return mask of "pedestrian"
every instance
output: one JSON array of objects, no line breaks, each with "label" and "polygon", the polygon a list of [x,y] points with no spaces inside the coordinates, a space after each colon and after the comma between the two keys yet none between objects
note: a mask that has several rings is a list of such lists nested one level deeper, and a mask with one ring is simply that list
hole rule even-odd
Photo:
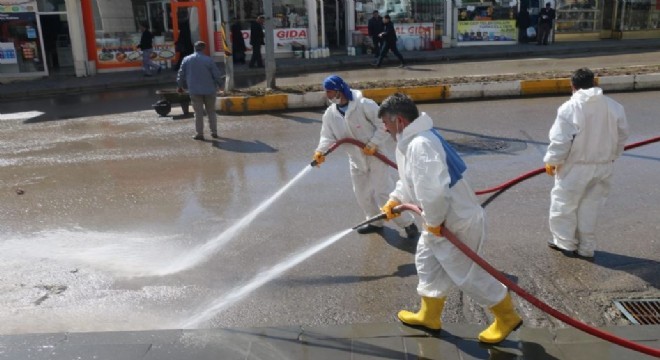
[{"label": "pedestrian", "polygon": [[525,6],[521,6],[520,10],[516,17],[516,24],[515,24],[518,29],[518,43],[528,43],[529,37],[526,30],[530,27],[531,23],[529,12]]},{"label": "pedestrian", "polygon": [[251,59],[249,63],[249,68],[260,67],[264,67],[263,61],[261,53],[261,46],[265,44],[264,41],[265,36],[264,31],[263,25],[265,21],[265,17],[263,15],[259,15],[256,20],[251,23],[250,45],[252,46],[252,54]]},{"label": "pedestrian", "polygon": [[551,31],[553,27],[553,22],[556,16],[555,11],[551,6],[550,2],[545,3],[545,8],[542,8],[539,13],[538,27],[539,29],[537,37],[537,45],[548,45],[548,39]]},{"label": "pedestrian", "polygon": [[594,73],[585,67],[574,72],[570,80],[573,94],[569,100],[559,107],[555,121],[549,132],[550,144],[544,157],[546,172],[554,178],[549,215],[549,226],[553,239],[547,244],[552,249],[569,251],[575,256],[593,260],[596,245],[595,228],[599,208],[607,199],[609,192],[614,160],[622,154],[628,135],[628,125],[623,105],[604,95],[601,88],[594,86]]},{"label": "pedestrian", "polygon": [[395,29],[393,24],[389,15],[385,15],[383,18],[383,29],[379,36],[384,42],[381,46],[381,50],[378,58],[376,63],[374,65],[379,68],[383,59],[387,54],[391,50],[394,55],[401,61],[399,67],[402,68],[406,65],[404,60],[397,48],[397,37]]},{"label": "pedestrian", "polygon": [[423,209],[422,217],[426,228],[419,240],[415,256],[415,263],[419,279],[417,291],[421,298],[421,309],[416,313],[404,310],[398,312],[398,317],[404,324],[436,330],[441,329],[441,315],[449,290],[456,286],[483,306],[489,307],[495,318],[494,322],[478,336],[479,341],[487,343],[499,343],[521,324],[522,320],[515,310],[507,288],[470,259],[441,234],[442,227],[446,227],[475,252],[481,252],[486,236],[484,210],[480,205],[473,190],[463,177],[466,167],[462,159],[434,127],[433,120],[425,113],[420,113],[412,100],[404,94],[397,93],[385,99],[381,105],[378,114],[391,134],[397,138],[396,157],[399,174],[399,180],[388,202],[381,208],[389,220],[399,216],[391,210],[400,203],[411,203]]},{"label": "pedestrian", "polygon": [[217,127],[217,120],[215,108],[216,98],[216,93],[218,88],[222,89],[224,85],[220,82],[224,77],[211,57],[205,54],[206,43],[202,41],[197,41],[194,45],[195,53],[184,58],[177,76],[178,92],[183,93],[185,83],[189,92],[195,115],[196,134],[192,139],[199,140],[204,140],[203,132],[204,124],[204,112],[205,110],[209,120],[209,126],[212,138],[218,138]]},{"label": "pedestrian", "polygon": [[184,22],[179,22],[180,27],[179,34],[176,42],[175,43],[175,51],[178,52],[178,60],[174,68],[174,71],[178,71],[184,58],[190,54],[194,53],[194,48],[191,34],[190,25],[188,21]]},{"label": "pedestrian", "polygon": [[232,53],[233,62],[236,64],[246,64],[246,55],[245,57],[246,46],[243,37],[242,31],[242,27],[239,19],[237,17],[234,22],[230,28],[231,35]]},{"label": "pedestrian", "polygon": [[368,35],[371,36],[374,48],[373,51],[375,58],[378,58],[383,40],[379,35],[383,30],[383,20],[380,16],[378,11],[374,10],[372,14],[372,18],[368,22]]},{"label": "pedestrian", "polygon": [[[344,138],[352,138],[365,143],[365,147],[361,149],[352,146],[346,148],[349,160],[351,178],[356,199],[367,219],[380,214],[379,205],[387,201],[389,192],[393,189],[396,173],[386,164],[373,155],[379,150],[386,153],[393,148],[394,144],[392,139],[387,133],[382,122],[378,117],[378,105],[372,100],[363,96],[360,91],[352,89],[338,75],[333,75],[326,78],[323,83],[327,98],[332,102],[323,115],[319,143],[313,157],[318,165],[322,164],[325,160],[324,154],[335,141]],[[403,228],[408,238],[413,238],[419,233],[412,215],[408,214],[397,220],[397,225]],[[373,233],[383,229],[383,221],[365,225],[357,229],[358,233],[362,234]]]},{"label": "pedestrian", "polygon": [[161,68],[159,64],[154,63],[152,59],[153,49],[153,40],[154,36],[149,30],[149,24],[143,21],[140,25],[140,29],[142,33],[141,37],[140,42],[137,46],[142,52],[142,59],[144,72],[144,76],[148,77],[153,75],[152,70],[153,68],[159,73],[161,72]]}]

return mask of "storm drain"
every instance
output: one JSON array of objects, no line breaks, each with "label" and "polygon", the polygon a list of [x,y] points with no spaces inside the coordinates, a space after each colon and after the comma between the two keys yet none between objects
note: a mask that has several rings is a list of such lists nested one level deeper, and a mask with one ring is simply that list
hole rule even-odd
[{"label": "storm drain", "polygon": [[660,299],[640,299],[636,300],[615,300],[614,303],[617,308],[623,313],[626,318],[634,324],[645,325],[660,324]]}]

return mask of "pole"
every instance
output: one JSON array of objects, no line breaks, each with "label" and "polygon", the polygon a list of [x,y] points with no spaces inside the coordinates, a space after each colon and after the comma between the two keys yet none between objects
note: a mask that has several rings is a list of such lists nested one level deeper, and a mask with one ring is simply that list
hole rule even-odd
[{"label": "pole", "polygon": [[229,92],[234,89],[234,77],[233,58],[231,55],[231,48],[230,41],[228,41],[227,37],[231,38],[231,29],[230,24],[231,20],[229,15],[228,4],[228,0],[221,0],[221,11],[223,27],[225,35],[222,40],[223,44],[224,59],[225,65],[225,91]]},{"label": "pole", "polygon": [[273,0],[265,0],[264,3],[265,29],[265,38],[266,56],[265,60],[266,80],[266,87],[272,89],[276,87],[275,76],[276,67],[274,49],[274,36],[273,13]]},{"label": "pole", "polygon": [[321,48],[325,48],[326,45],[325,40],[325,30],[324,11],[324,1],[322,0],[320,0],[320,4],[321,24],[321,40],[322,38],[321,44]]}]

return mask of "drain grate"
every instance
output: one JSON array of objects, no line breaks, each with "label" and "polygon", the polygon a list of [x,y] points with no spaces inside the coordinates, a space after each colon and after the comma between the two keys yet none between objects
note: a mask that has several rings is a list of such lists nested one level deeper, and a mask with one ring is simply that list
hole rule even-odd
[{"label": "drain grate", "polygon": [[640,299],[636,300],[615,300],[614,303],[617,308],[621,311],[628,320],[635,324],[642,325],[660,324],[660,299]]}]

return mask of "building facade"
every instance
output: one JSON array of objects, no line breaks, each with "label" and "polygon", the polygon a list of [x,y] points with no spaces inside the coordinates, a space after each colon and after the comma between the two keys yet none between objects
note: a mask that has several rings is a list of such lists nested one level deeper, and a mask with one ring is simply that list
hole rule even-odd
[{"label": "building facade", "polygon": [[[59,73],[89,76],[97,73],[135,69],[141,67],[141,55],[137,45],[140,39],[140,24],[146,23],[154,35],[154,60],[165,67],[173,66],[180,55],[175,44],[180,38],[191,42],[203,40],[210,44],[209,54],[223,59],[222,18],[229,18],[233,22],[238,22],[249,54],[250,24],[263,10],[263,0],[227,0],[229,16],[223,17],[220,0],[0,0],[0,79],[41,77]],[[407,51],[432,50],[442,47],[511,44],[516,42],[515,17],[520,6],[528,7],[534,24],[539,10],[544,5],[543,0],[519,0],[486,2],[466,0],[273,0],[274,50],[277,57],[304,56],[304,49],[328,48],[338,49],[355,48],[359,54],[373,52],[371,40],[366,34],[368,21],[374,11],[391,16],[399,36],[399,47]],[[557,13],[554,29],[554,41],[611,39],[660,38],[660,0],[549,0]]]}]

